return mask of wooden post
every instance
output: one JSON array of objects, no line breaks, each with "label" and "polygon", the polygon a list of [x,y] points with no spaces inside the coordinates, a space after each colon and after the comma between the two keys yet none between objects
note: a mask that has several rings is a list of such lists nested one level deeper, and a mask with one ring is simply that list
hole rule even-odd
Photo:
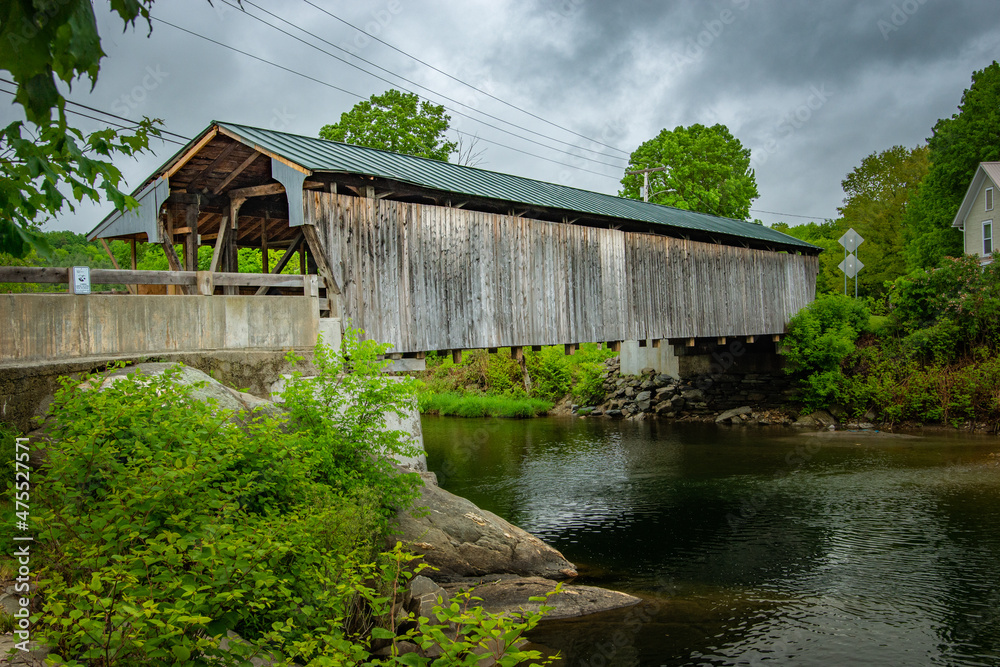
[{"label": "wooden post", "polygon": [[718,337],[717,340],[717,345],[725,345],[727,341],[727,337]]},{"label": "wooden post", "polygon": [[652,346],[655,350],[656,349],[660,348],[662,340],[663,339],[653,339],[652,342]]},{"label": "wooden post", "polygon": [[520,362],[524,359],[524,352],[522,346],[512,346],[511,349],[511,355],[513,359]]},{"label": "wooden post", "polygon": [[185,210],[185,224],[188,229],[185,239],[184,248],[184,268],[188,271],[197,271],[198,267],[198,249],[199,245],[198,228],[198,218],[200,211],[200,206],[197,204],[189,204]]},{"label": "wooden post", "polygon": [[746,343],[751,343],[751,344],[755,342],[755,336],[751,335],[746,337]]},{"label": "wooden post", "polygon": [[[131,268],[133,271],[137,270],[137,242],[134,236],[130,240],[130,258]],[[129,286],[133,293],[138,293],[138,284],[134,284]]]},{"label": "wooden post", "polygon": [[228,213],[223,215],[220,225],[218,234],[216,236],[216,241],[210,266],[210,272],[216,272],[223,265],[224,257],[224,247],[225,239],[229,234],[228,230],[229,226]]},{"label": "wooden post", "polygon": [[269,221],[269,211],[265,211],[264,219],[262,220],[261,231],[261,242],[262,264],[263,273],[269,273],[269,261],[268,246],[267,229]]},{"label": "wooden post", "polygon": [[577,344],[564,344],[564,355],[575,355],[577,348]]},{"label": "wooden post", "polygon": [[318,276],[312,275],[307,275],[303,277],[303,282],[304,296],[319,298],[319,291]]},{"label": "wooden post", "polygon": [[607,341],[606,346],[608,350],[616,352],[620,352],[621,348],[621,341]]},{"label": "wooden post", "polygon": [[214,292],[214,284],[213,273],[210,271],[197,271],[196,279],[197,293],[204,296],[211,296]]},{"label": "wooden post", "polygon": [[[225,246],[228,259],[228,265],[224,270],[228,272],[239,273],[238,249],[237,240],[239,227],[238,222],[240,208],[246,199],[241,197],[230,198],[229,211],[229,224],[230,228],[227,234],[227,240]],[[239,295],[239,288],[235,285],[227,285],[223,287],[223,293],[229,295]]]},{"label": "wooden post", "polygon": [[461,363],[462,359],[462,350],[452,350],[452,357],[453,363],[457,365]]}]

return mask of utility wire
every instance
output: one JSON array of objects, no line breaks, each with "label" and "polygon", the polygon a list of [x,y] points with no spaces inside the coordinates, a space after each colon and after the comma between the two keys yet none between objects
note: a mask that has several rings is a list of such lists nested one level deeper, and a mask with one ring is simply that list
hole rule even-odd
[{"label": "utility wire", "polygon": [[[68,113],[93,120],[103,124],[123,129],[132,129],[135,125],[135,123],[119,116],[83,105],[76,105],[111,117],[125,120],[131,122],[131,125],[125,125],[70,109],[64,110]],[[186,140],[183,142],[163,136],[152,137],[161,141],[173,143],[180,146],[184,146],[188,140],[182,136],[177,134],[160,130],[160,134],[170,134],[174,136],[178,136]],[[15,96],[16,92],[1,88],[0,92]],[[0,82],[9,83],[11,82],[0,78]],[[68,99],[66,103],[75,104],[71,102]]]},{"label": "utility wire", "polygon": [[[248,0],[241,0],[241,4],[245,3],[335,49],[388,74],[474,112],[532,134],[584,151],[610,159],[624,161],[624,159],[608,155],[603,152],[579,146],[567,141],[531,129],[478,109],[410,79],[389,69],[385,68],[317,35],[286,19]],[[399,85],[384,79],[350,62],[321,50],[336,59],[392,85]],[[234,7],[272,27],[273,25],[248,12],[240,6],[235,5],[229,0],[221,0],[226,4]],[[287,32],[280,31],[287,35]]]},{"label": "utility wire", "polygon": [[[159,17],[150,17],[153,20],[209,42],[285,71],[346,94],[361,99],[365,99],[363,96],[335,85],[239,49],[206,36],[176,25]],[[616,177],[548,158],[481,137],[477,137],[481,141],[492,144],[552,163],[604,177],[618,180]]]},{"label": "utility wire", "polygon": [[825,220],[830,219],[825,216],[814,216],[800,215],[776,212],[760,210],[758,209],[750,209],[751,212],[761,213],[784,216],[789,217],[801,218],[813,220]]},{"label": "utility wire", "polygon": [[[501,122],[526,132],[558,142],[614,160],[624,160],[594,150],[583,148],[511,122],[477,109],[425,86],[365,59],[355,56],[360,60],[399,79],[488,118]],[[394,87],[399,87],[412,94],[416,92],[351,62],[291,33],[260,17],[243,10],[244,14],[332,58]],[[619,169],[623,168],[624,164],[615,164],[576,154],[523,136],[469,115],[452,107],[444,106],[447,110],[457,115],[544,148],[599,164]],[[245,3],[320,41],[346,53],[346,50],[303,28],[247,0],[243,0]],[[223,4],[239,9],[237,5],[226,0],[222,0]]]},{"label": "utility wire", "polygon": [[456,77],[385,41],[325,9],[308,0],[302,0],[307,4],[325,14],[399,53],[447,77],[509,107],[559,129],[625,155],[629,155],[628,152],[586,136],[568,128],[553,122],[506,101],[492,94]]}]

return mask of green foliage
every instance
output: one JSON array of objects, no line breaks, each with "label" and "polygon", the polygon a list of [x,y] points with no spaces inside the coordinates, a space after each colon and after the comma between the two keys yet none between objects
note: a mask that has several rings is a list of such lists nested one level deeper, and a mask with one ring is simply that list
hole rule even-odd
[{"label": "green foliage", "polygon": [[422,413],[436,413],[442,416],[528,418],[547,413],[553,406],[553,402],[537,398],[490,395],[449,392],[440,393],[432,392],[422,392],[419,397],[419,408]]},{"label": "green foliage", "polygon": [[[844,275],[839,268],[845,251],[837,240],[849,229],[854,229],[866,240],[856,253],[866,266],[858,276],[858,295],[880,298],[886,293],[888,284],[906,272],[903,250],[902,219],[912,197],[928,169],[928,150],[924,147],[909,149],[898,145],[889,149],[869,155],[842,181],[845,197],[840,218],[819,223],[810,223],[789,227],[785,222],[772,225],[774,229],[822,247],[817,289],[821,293],[844,293]],[[847,284],[848,294],[854,291],[854,279],[849,279]]]},{"label": "green foliage", "polygon": [[564,350],[559,346],[548,346],[537,352],[533,352],[526,354],[527,367],[533,382],[532,394],[552,400],[558,400],[570,392],[572,380],[571,358],[564,354]]},{"label": "green foliage", "polygon": [[963,254],[961,233],[951,225],[979,162],[1000,160],[1000,111],[1000,65],[995,60],[990,66],[973,73],[971,86],[963,94],[958,113],[937,122],[928,141],[930,165],[927,175],[906,211],[907,261],[912,268],[936,267],[944,257]]},{"label": "green foliage", "polygon": [[983,346],[995,348],[1000,344],[1000,267],[993,265],[981,266],[975,257],[965,256],[960,258],[943,260],[941,268],[914,272],[896,281],[890,293],[890,301],[894,307],[892,314],[896,334],[906,337],[909,352],[942,363],[952,361]]},{"label": "green foliage", "polygon": [[[15,448],[16,439],[20,434],[14,429],[6,424],[0,422],[0,492],[2,500],[9,500],[9,494],[11,486],[15,480]],[[4,518],[5,523],[10,518]],[[7,534],[4,530],[1,534]]]},{"label": "green foliage", "polygon": [[342,114],[339,123],[323,126],[318,134],[321,138],[448,162],[449,157],[457,148],[457,144],[446,140],[445,134],[449,128],[450,117],[445,112],[444,107],[420,100],[417,95],[391,89],[380,95],[374,95],[368,100],[360,102],[349,111]]},{"label": "green foliage", "polygon": [[[750,166],[750,150],[734,137],[726,126],[718,124],[711,127],[695,124],[689,127],[679,126],[672,130],[663,129],[657,136],[643,143],[632,153],[626,171],[667,166],[667,171],[649,173],[650,192],[649,201],[683,209],[742,220],[748,219],[751,202],[759,196],[754,173]],[[643,174],[625,174],[621,181],[623,186],[618,196],[642,199]]]},{"label": "green foliage", "polygon": [[855,348],[855,341],[869,321],[870,314],[862,302],[837,294],[822,296],[793,317],[788,325],[784,353],[787,361],[786,372],[803,375],[800,381],[800,397],[807,407],[815,409],[829,407],[830,403],[844,400],[847,381],[842,370],[842,363]]},{"label": "green foliage", "polygon": [[312,360],[319,374],[305,379],[297,370],[281,395],[292,421],[317,447],[315,466],[320,481],[351,494],[361,489],[375,489],[385,511],[408,505],[420,480],[416,474],[395,474],[391,459],[396,456],[414,456],[418,451],[409,433],[387,428],[387,416],[405,417],[416,399],[416,381],[409,377],[387,379],[382,370],[392,361],[379,359],[391,346],[360,338],[361,332],[350,328],[345,332],[339,351],[318,343]]},{"label": "green foliage", "polygon": [[[383,347],[362,342],[349,334],[343,356],[321,347],[318,379],[292,378],[283,396],[293,416],[290,422],[263,414],[236,420],[213,404],[192,399],[190,387],[175,382],[176,370],[148,378],[135,374],[109,381],[102,376],[64,381],[50,408],[52,442],[34,492],[33,520],[42,611],[32,619],[37,633],[67,665],[240,665],[257,656],[271,655],[280,664],[413,664],[417,656],[370,660],[370,651],[398,634],[423,645],[438,641],[454,664],[477,664],[473,650],[499,638],[501,644],[488,647],[502,664],[536,655],[515,650],[512,642],[540,619],[540,613],[521,619],[501,618],[461,606],[469,597],[444,602],[436,611],[440,624],[403,615],[397,610],[402,585],[422,567],[399,547],[377,555],[390,501],[411,497],[396,484],[377,479],[366,459],[390,451],[407,451],[401,434],[384,430],[384,415],[410,396],[407,385],[382,378],[376,356]],[[233,629],[244,639],[223,651],[219,642]],[[345,363],[360,379],[338,374]],[[462,628],[457,636],[450,630],[452,620]]]}]

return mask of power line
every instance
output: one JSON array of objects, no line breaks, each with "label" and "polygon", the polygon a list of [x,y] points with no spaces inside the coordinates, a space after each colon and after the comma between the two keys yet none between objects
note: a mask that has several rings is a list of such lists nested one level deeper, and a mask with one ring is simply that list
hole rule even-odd
[{"label": "power line", "polygon": [[[486,117],[538,136],[607,158],[617,160],[621,159],[593,150],[575,146],[571,143],[530,129],[477,109],[358,56],[353,56],[364,62],[401,80]],[[242,10],[244,14],[332,58],[394,87],[398,86],[408,93],[417,94],[416,92],[351,62],[297,36],[258,16]],[[584,156],[528,138],[469,115],[452,107],[442,105],[447,110],[457,115],[544,148],[599,164],[621,169],[624,165],[607,162]],[[338,50],[348,53],[345,49],[249,1],[245,0],[245,4],[252,6],[270,16]],[[242,9],[227,0],[221,0],[225,4],[235,8]]]},{"label": "power line", "polygon": [[825,216],[809,216],[767,211],[756,209],[750,209],[751,212],[763,213],[767,214],[783,216],[790,217],[801,218],[813,220],[825,220],[829,219]]},{"label": "power line", "polygon": [[[131,121],[132,125],[125,125],[70,109],[66,109],[65,112],[78,116],[96,121],[100,123],[121,129],[134,129],[135,123]],[[175,133],[160,130],[160,134],[169,134],[181,137],[185,142],[178,141],[167,137],[159,136],[153,137],[165,142],[169,142],[180,146],[184,146],[188,140],[182,136]],[[77,104],[75,105],[115,118],[123,119],[122,117],[83,105]],[[15,92],[6,89],[0,88],[0,92],[15,96]],[[4,79],[0,79],[0,81],[7,83],[11,83]],[[67,103],[76,104],[71,102],[67,99]],[[127,122],[130,119],[124,118]]]},{"label": "power line", "polygon": [[[238,53],[327,87],[360,99],[365,99],[361,95],[295,70],[200,34],[179,26],[157,17],[151,17],[151,19],[222,47]],[[492,144],[546,161],[563,166],[608,178],[618,179],[612,176],[556,160],[544,157],[484,138],[479,136],[480,141]]]},{"label": "power line", "polygon": [[509,107],[559,129],[628,156],[628,152],[586,136],[575,131],[553,122],[506,101],[492,94],[458,78],[383,40],[354,25],[342,18],[308,0],[302,0],[307,4],[325,14],[399,53],[449,78]]}]

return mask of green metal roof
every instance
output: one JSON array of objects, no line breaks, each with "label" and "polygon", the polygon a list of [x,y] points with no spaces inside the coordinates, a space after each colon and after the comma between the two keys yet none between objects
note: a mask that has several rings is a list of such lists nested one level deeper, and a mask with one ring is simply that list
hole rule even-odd
[{"label": "green metal roof", "polygon": [[358,174],[390,179],[441,191],[518,203],[535,207],[544,207],[668,226],[679,229],[721,234],[812,250],[821,248],[762,225],[613,196],[482,169],[316,138],[216,121],[218,125],[267,150],[310,170]]}]

